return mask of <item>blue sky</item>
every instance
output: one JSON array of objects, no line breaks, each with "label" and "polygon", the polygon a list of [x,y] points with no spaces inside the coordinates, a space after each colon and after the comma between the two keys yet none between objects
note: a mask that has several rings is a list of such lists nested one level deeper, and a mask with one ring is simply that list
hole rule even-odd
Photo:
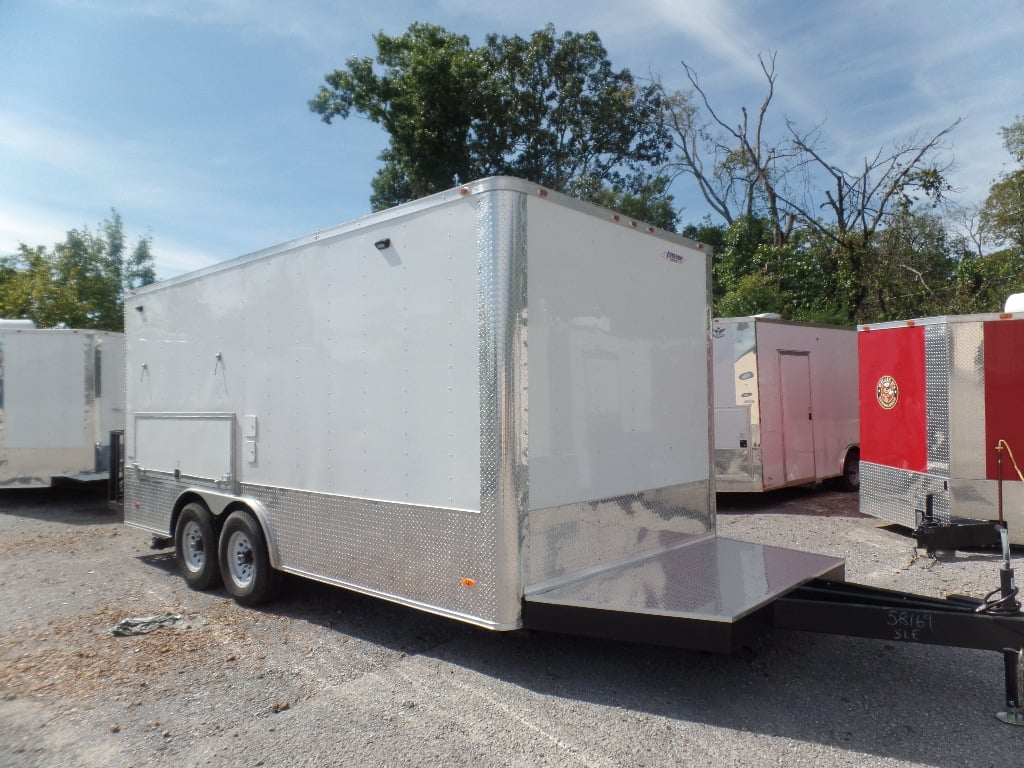
[{"label": "blue sky", "polygon": [[[13,253],[20,242],[53,246],[70,227],[94,227],[116,207],[131,238],[150,232],[159,278],[166,278],[368,214],[369,185],[388,137],[379,128],[358,117],[325,125],[306,106],[325,76],[352,55],[374,55],[373,33],[401,34],[413,20],[436,23],[480,43],[488,32],[526,35],[552,21],[559,32],[597,30],[615,67],[628,67],[637,75],[658,74],[668,87],[685,88],[682,59],[694,66],[722,114],[736,116],[742,104],[756,111],[765,90],[757,54],[777,51],[778,81],[769,119],[780,132],[787,117],[806,130],[821,123],[825,155],[847,169],[913,132],[934,133],[962,115],[944,158],[956,163],[952,179],[963,203],[979,202],[1009,162],[998,130],[1024,111],[1024,4],[1018,0],[959,2],[932,0],[813,2],[809,0],[546,0],[464,0],[352,2],[343,0],[0,0],[0,254]],[[692,183],[681,178],[673,189],[684,222],[698,222],[706,211]]]}]

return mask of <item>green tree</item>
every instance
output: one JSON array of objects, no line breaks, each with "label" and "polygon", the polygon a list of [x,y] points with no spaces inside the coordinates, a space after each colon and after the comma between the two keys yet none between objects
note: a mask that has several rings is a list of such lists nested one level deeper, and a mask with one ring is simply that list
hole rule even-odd
[{"label": "green tree", "polygon": [[717,316],[742,316],[768,312],[777,313],[788,319],[838,324],[845,323],[847,311],[843,295],[843,275],[824,267],[832,260],[829,243],[808,230],[795,230],[784,245],[775,244],[776,231],[770,219],[744,216],[735,220],[725,232],[724,241],[713,259],[714,311]]},{"label": "green tree", "polygon": [[662,98],[655,83],[640,84],[627,69],[614,70],[597,32],[557,34],[551,24],[527,38],[490,35],[480,52],[486,67],[484,111],[474,123],[472,150],[480,175],[507,174],[524,178],[551,188],[586,198],[596,181],[634,195],[641,194],[651,180],[646,174],[650,166],[666,160],[669,138],[659,119]]},{"label": "green tree", "polygon": [[1001,311],[1008,296],[1014,293],[1024,292],[1024,252],[1014,249],[1006,249],[981,256],[969,256],[960,260],[956,267],[949,312],[959,314],[969,314]]},{"label": "green tree", "polygon": [[348,118],[353,111],[380,125],[389,134],[389,146],[379,158],[385,163],[374,180],[371,201],[375,210],[451,187],[456,177],[467,179],[473,172],[467,145],[473,120],[479,113],[483,71],[480,53],[472,49],[467,36],[455,35],[436,25],[416,22],[401,36],[391,37],[381,32],[373,37],[377,50],[376,63],[384,69],[378,74],[370,57],[350,57],[344,69],[336,70],[325,77],[326,84],[308,104],[328,125],[335,117]]},{"label": "green tree", "polygon": [[344,69],[332,72],[308,106],[326,122],[358,113],[385,128],[390,143],[380,156],[384,164],[373,181],[371,203],[376,210],[451,187],[456,181],[500,174],[513,175],[578,196],[600,199],[608,193],[666,199],[664,194],[650,170],[664,160],[669,140],[660,120],[660,94],[654,85],[640,85],[626,69],[614,70],[596,33],[564,33],[559,37],[551,24],[527,38],[489,35],[481,48],[471,48],[468,38],[429,24],[413,23],[402,36],[376,35],[377,59],[352,57]]},{"label": "green tree", "polygon": [[606,186],[583,195],[586,199],[619,212],[634,219],[648,223],[668,231],[675,232],[679,224],[679,213],[675,206],[673,197],[668,191],[670,180],[667,176],[655,177],[643,184],[640,190],[635,193],[619,190]]},{"label": "green tree", "polygon": [[1010,125],[1002,129],[1004,146],[1020,167],[1005,173],[992,185],[980,213],[980,225],[982,232],[990,242],[1000,246],[1008,247],[1019,253],[1024,253],[1024,118],[1019,117]]},{"label": "green tree", "polygon": [[865,252],[861,285],[864,296],[855,314],[857,322],[875,322],[944,314],[951,305],[957,263],[943,220],[939,216],[929,212],[904,210],[898,215],[890,218],[886,227],[878,232]]},{"label": "green tree", "polygon": [[155,281],[150,236],[144,236],[129,250],[125,241],[122,217],[113,209],[111,218],[101,223],[95,233],[86,228],[69,230],[64,242],[58,243],[49,251],[43,246],[30,247],[22,243],[15,255],[0,258],[0,316],[32,319],[40,327],[64,326],[119,331],[123,330],[123,295],[126,291]]}]

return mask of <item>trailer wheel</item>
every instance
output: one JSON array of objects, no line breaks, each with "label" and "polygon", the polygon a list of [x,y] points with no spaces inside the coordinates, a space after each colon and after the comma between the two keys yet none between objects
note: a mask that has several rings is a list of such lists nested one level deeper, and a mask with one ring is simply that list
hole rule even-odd
[{"label": "trailer wheel", "polygon": [[853,448],[848,451],[844,461],[843,472],[841,480],[843,490],[853,492],[859,490],[859,466],[860,460],[859,449]]},{"label": "trailer wheel", "polygon": [[221,531],[219,546],[220,566],[226,591],[241,605],[252,606],[265,602],[273,597],[279,584],[280,574],[271,567],[265,538],[257,521],[247,512],[239,510],[231,513],[225,522]]},{"label": "trailer wheel", "polygon": [[192,502],[186,505],[180,513],[174,532],[174,543],[175,559],[180,573],[190,588],[197,590],[207,590],[217,585],[220,580],[220,572],[217,553],[217,539],[212,515],[202,504]]}]

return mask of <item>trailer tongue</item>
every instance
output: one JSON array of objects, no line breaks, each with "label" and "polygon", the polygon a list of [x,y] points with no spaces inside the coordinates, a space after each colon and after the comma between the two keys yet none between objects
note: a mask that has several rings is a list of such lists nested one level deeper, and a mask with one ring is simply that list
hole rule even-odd
[{"label": "trailer tongue", "polygon": [[837,558],[716,537],[712,537],[524,596],[523,621],[525,628],[617,640],[636,641],[715,652],[736,653],[771,628],[862,637],[888,641],[950,646],[1002,652],[1004,662],[1006,710],[995,715],[1005,723],[1024,726],[1024,620],[1009,562],[1009,546],[1005,544],[1000,587],[983,600],[960,595],[939,599],[843,582],[844,563]]}]

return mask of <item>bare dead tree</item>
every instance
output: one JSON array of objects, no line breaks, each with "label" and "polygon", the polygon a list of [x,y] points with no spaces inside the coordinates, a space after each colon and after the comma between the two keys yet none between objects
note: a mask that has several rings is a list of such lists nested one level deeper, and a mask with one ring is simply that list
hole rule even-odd
[{"label": "bare dead tree", "polygon": [[916,134],[901,142],[894,143],[890,151],[881,149],[872,156],[864,159],[862,168],[856,173],[846,171],[824,158],[815,145],[816,131],[809,134],[800,133],[792,123],[787,121],[792,144],[802,164],[812,165],[831,182],[823,191],[825,201],[817,207],[830,209],[831,219],[823,219],[806,204],[789,197],[779,197],[785,206],[797,214],[805,225],[838,243],[853,235],[866,244],[901,203],[911,204],[916,193],[940,203],[949,187],[945,179],[951,164],[940,167],[929,163],[931,156],[942,147],[945,139],[963,119],[958,119],[932,136],[922,138]]},{"label": "bare dead tree", "polygon": [[[708,123],[700,123],[700,110],[694,103],[693,94],[677,92],[665,96],[666,120],[673,135],[673,144],[679,155],[669,166],[678,174],[688,174],[694,177],[705,199],[715,212],[730,224],[740,215],[753,215],[759,202],[763,203],[772,225],[775,244],[782,245],[789,239],[796,217],[781,210],[777,184],[786,171],[783,162],[794,155],[786,145],[769,145],[764,138],[766,116],[773,97],[776,77],[774,52],[766,58],[758,56],[767,84],[766,92],[754,119],[743,106],[739,123],[733,124],[724,119],[713,106],[693,67],[682,61],[689,82],[710,119]],[[708,155],[707,166],[702,152]]]}]

